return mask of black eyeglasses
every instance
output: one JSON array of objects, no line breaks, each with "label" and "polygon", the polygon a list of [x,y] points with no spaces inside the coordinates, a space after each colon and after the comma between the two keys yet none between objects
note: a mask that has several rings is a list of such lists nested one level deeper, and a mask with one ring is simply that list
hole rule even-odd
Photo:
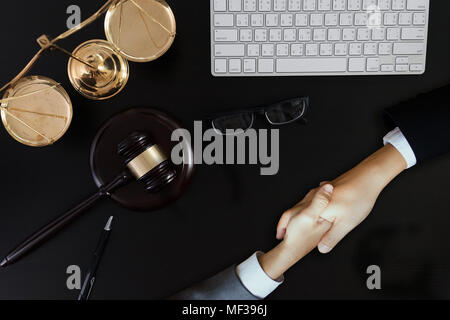
[{"label": "black eyeglasses", "polygon": [[212,127],[218,134],[227,135],[234,135],[244,133],[254,125],[255,115],[263,114],[267,120],[271,125],[282,125],[291,123],[302,119],[306,123],[305,117],[309,104],[309,97],[301,97],[280,102],[263,107],[256,107],[243,110],[235,111],[223,114],[212,119]]}]

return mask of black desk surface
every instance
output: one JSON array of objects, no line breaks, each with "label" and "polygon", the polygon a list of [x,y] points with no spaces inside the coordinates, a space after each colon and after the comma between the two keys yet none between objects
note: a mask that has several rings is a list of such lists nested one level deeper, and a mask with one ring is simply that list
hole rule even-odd
[{"label": "black desk surface", "polygon": [[[281,213],[295,203],[322,180],[334,178],[380,147],[388,127],[382,117],[382,109],[405,99],[447,83],[450,75],[449,1],[432,1],[427,72],[423,76],[361,77],[213,78],[210,73],[210,31],[209,0],[196,1],[169,1],[177,18],[178,34],[173,47],[159,60],[146,64],[131,64],[131,77],[125,90],[113,99],[101,102],[88,101],[73,90],[66,74],[66,57],[56,52],[45,55],[31,72],[51,77],[62,83],[71,96],[74,107],[74,118],[68,133],[54,147],[32,148],[18,144],[1,128],[0,254],[4,254],[30,233],[95,190],[89,168],[89,146],[98,128],[113,114],[134,106],[153,106],[173,115],[189,129],[194,121],[218,111],[256,105],[301,95],[311,96],[310,125],[302,127],[296,124],[283,127],[280,133],[280,170],[277,176],[260,176],[258,166],[198,166],[192,185],[184,196],[171,206],[157,212],[145,213],[126,211],[108,200],[101,203],[52,240],[16,264],[0,271],[0,299],[75,299],[79,293],[66,289],[66,267],[75,264],[86,270],[100,231],[109,215],[116,215],[112,237],[101,265],[93,299],[150,299],[161,298],[246,258],[257,249],[267,250],[275,244],[275,227]],[[450,155],[408,170],[386,188],[368,219],[345,239],[331,254],[323,256],[315,251],[286,274],[286,282],[272,295],[272,299],[338,298],[450,298],[450,204],[449,199]],[[1,83],[9,81],[37,50],[36,38],[43,33],[55,36],[66,29],[66,8],[71,4],[80,5],[84,19],[99,7],[104,1],[29,1],[10,1],[2,3],[1,33],[3,46],[0,55]],[[102,19],[60,44],[71,50],[85,40],[104,37]],[[366,288],[366,267],[373,264],[380,265],[382,272],[382,290],[370,291]]]}]

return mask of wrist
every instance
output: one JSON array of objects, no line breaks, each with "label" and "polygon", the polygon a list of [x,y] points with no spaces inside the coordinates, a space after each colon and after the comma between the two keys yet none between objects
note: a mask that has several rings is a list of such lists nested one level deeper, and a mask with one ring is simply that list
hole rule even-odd
[{"label": "wrist", "polygon": [[371,182],[369,183],[380,191],[398,175],[407,168],[407,164],[404,158],[396,148],[389,144],[387,144],[362,162],[359,166],[359,169],[363,171],[364,180]]},{"label": "wrist", "polygon": [[[300,250],[303,248],[299,248],[299,244],[297,243],[291,243],[287,240],[287,236],[279,245],[279,258],[286,262],[287,266],[288,262],[292,264],[292,265],[296,263],[304,257],[304,256],[308,253],[303,250]],[[286,270],[290,268],[291,264],[290,266],[286,268]]]},{"label": "wrist", "polygon": [[268,252],[260,256],[259,259],[260,264],[266,274],[271,278],[275,280],[281,277],[286,271],[300,260],[307,253],[301,254],[298,249],[290,245],[284,240],[274,248]]}]

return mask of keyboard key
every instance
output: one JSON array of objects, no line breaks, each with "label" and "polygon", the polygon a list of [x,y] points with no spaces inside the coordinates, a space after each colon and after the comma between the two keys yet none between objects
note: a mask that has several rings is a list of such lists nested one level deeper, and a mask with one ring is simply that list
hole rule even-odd
[{"label": "keyboard key", "polygon": [[274,11],[286,11],[287,7],[286,9],[286,0],[273,0],[274,2]]},{"label": "keyboard key", "polygon": [[409,70],[408,65],[396,65],[396,71],[399,72],[405,72]]},{"label": "keyboard key", "polygon": [[330,11],[331,9],[331,0],[318,0],[318,10],[321,11]]},{"label": "keyboard key", "polygon": [[293,19],[294,19],[292,14],[281,14],[281,26],[293,26]]},{"label": "keyboard key", "polygon": [[251,26],[256,27],[262,27],[264,22],[264,18],[263,14],[252,14],[251,17]]},{"label": "keyboard key", "polygon": [[252,12],[256,11],[257,7],[257,0],[244,0],[244,11],[247,12]]},{"label": "keyboard key", "polygon": [[267,14],[266,17],[266,26],[271,27],[277,27],[279,24],[279,15],[277,14]]},{"label": "keyboard key", "polygon": [[274,45],[272,44],[262,44],[261,49],[262,56],[273,56],[274,54]]},{"label": "keyboard key", "polygon": [[364,46],[364,55],[376,55],[378,51],[378,44],[376,43],[365,43]]},{"label": "keyboard key", "polygon": [[227,60],[225,59],[215,59],[214,63],[215,68],[215,72],[218,73],[226,73],[227,71]]},{"label": "keyboard key", "polygon": [[285,29],[283,35],[283,40],[286,41],[291,42],[296,41],[296,37],[297,33],[296,29]]},{"label": "keyboard key", "polygon": [[324,18],[323,14],[311,14],[310,17],[310,25],[313,26],[322,26],[323,24],[323,18]]},{"label": "keyboard key", "polygon": [[351,11],[357,11],[361,10],[361,0],[348,0],[348,10]]},{"label": "keyboard key", "polygon": [[386,35],[387,40],[399,40],[400,36],[400,28],[388,28],[387,31],[387,37]]},{"label": "keyboard key", "polygon": [[391,5],[391,0],[379,0],[378,5],[379,9],[382,11],[386,11],[391,9],[390,3]]},{"label": "keyboard key", "polygon": [[238,37],[237,33],[237,29],[216,29],[214,35],[215,41],[218,42],[233,42],[237,41]]},{"label": "keyboard key", "polygon": [[301,0],[288,0],[288,10],[291,11],[300,11],[301,9]]},{"label": "keyboard key", "polygon": [[338,22],[338,14],[334,13],[330,13],[325,15],[325,25],[328,26],[337,26]]},{"label": "keyboard key", "polygon": [[394,70],[394,66],[391,64],[383,64],[381,67],[381,71],[384,72],[393,72]]},{"label": "keyboard key", "polygon": [[382,22],[382,16],[381,12],[377,12],[372,12],[368,14],[368,20],[367,25],[370,27],[376,27],[381,26]]},{"label": "keyboard key", "polygon": [[337,43],[339,44],[335,44],[335,55],[338,56],[346,56],[348,51],[347,48],[347,44],[345,43]]},{"label": "keyboard key", "polygon": [[288,56],[289,54],[289,45],[287,44],[277,44],[277,56]]},{"label": "keyboard key", "polygon": [[269,32],[269,40],[274,42],[279,41],[277,42],[281,41],[282,37],[282,29],[270,29]]},{"label": "keyboard key", "polygon": [[392,4],[392,10],[404,10],[406,7],[406,0],[391,0],[393,1]]},{"label": "keyboard key", "polygon": [[327,30],[325,29],[314,29],[314,33],[313,38],[314,41],[325,41],[326,39],[326,34]]},{"label": "keyboard key", "polygon": [[425,25],[426,21],[426,17],[425,13],[414,13],[413,18],[413,24],[416,25]]},{"label": "keyboard key", "polygon": [[393,54],[398,55],[419,55],[424,54],[424,43],[420,42],[421,43],[395,43],[394,46],[393,50]]},{"label": "keyboard key", "polygon": [[259,10],[260,12],[269,11],[271,10],[271,0],[259,0]]},{"label": "keyboard key", "polygon": [[274,60],[272,59],[259,59],[258,62],[258,72],[263,73],[273,73],[274,71]]},{"label": "keyboard key", "polygon": [[294,56],[302,56],[303,54],[303,44],[292,44],[291,47],[291,55]]},{"label": "keyboard key", "polygon": [[356,33],[355,29],[344,29],[343,32],[343,37],[342,37],[344,41],[354,41],[356,37]]},{"label": "keyboard key", "polygon": [[239,59],[230,59],[229,62],[229,72],[232,73],[241,73],[241,60]]},{"label": "keyboard key", "polygon": [[251,29],[241,29],[240,32],[240,41],[243,42],[249,42],[253,40],[253,30]]},{"label": "keyboard key", "polygon": [[407,5],[407,10],[425,10],[426,8],[426,1],[424,0],[408,0]]},{"label": "keyboard key", "polygon": [[377,5],[377,0],[363,0],[363,10],[367,11],[368,10],[375,10]]},{"label": "keyboard key", "polygon": [[398,18],[398,14],[396,13],[385,13],[384,16],[384,25],[387,26],[393,26],[397,25]]},{"label": "keyboard key", "polygon": [[263,42],[267,41],[267,30],[265,29],[256,29],[255,32],[255,41],[259,42]]},{"label": "keyboard key", "polygon": [[355,25],[358,26],[367,26],[368,22],[368,14],[366,13],[356,13],[355,16]]},{"label": "keyboard key", "polygon": [[256,71],[256,59],[244,59],[244,73],[255,73]]},{"label": "keyboard key", "polygon": [[376,28],[372,29],[372,40],[377,41],[381,41],[385,39],[385,29],[383,28]]},{"label": "keyboard key", "polygon": [[226,0],[214,0],[214,11],[219,12],[225,12],[227,9],[227,4]]},{"label": "keyboard key", "polygon": [[336,11],[342,11],[346,9],[346,0],[333,0],[333,10]]},{"label": "keyboard key", "polygon": [[306,14],[296,14],[295,19],[295,25],[298,26],[308,26],[308,15]]},{"label": "keyboard key", "polygon": [[364,58],[349,58],[349,64],[348,71],[351,72],[361,72],[365,71],[366,67],[366,59]]},{"label": "keyboard key", "polygon": [[392,50],[393,44],[391,43],[380,43],[379,46],[379,50],[378,54],[381,55],[390,55],[392,54]]},{"label": "keyboard key", "polygon": [[424,69],[422,64],[411,64],[410,67],[410,71],[417,72],[422,72]]},{"label": "keyboard key", "polygon": [[242,0],[228,0],[229,2],[229,11],[232,12],[240,12],[242,9]]},{"label": "keyboard key", "polygon": [[214,22],[215,26],[222,27],[232,27],[234,19],[232,14],[215,14],[214,17]]},{"label": "keyboard key", "polygon": [[409,60],[408,57],[397,57],[395,61],[397,65],[398,64],[408,64]]},{"label": "keyboard key", "polygon": [[332,56],[333,52],[333,45],[331,44],[321,44],[320,47],[320,55],[323,56]]},{"label": "keyboard key", "polygon": [[402,31],[401,36],[402,40],[418,40],[425,39],[425,29],[423,28],[402,28]]},{"label": "keyboard key", "polygon": [[406,12],[404,12],[399,14],[399,25],[403,25],[401,26],[407,25],[411,25],[412,23],[412,13]]},{"label": "keyboard key", "polygon": [[345,72],[347,67],[347,58],[318,58],[320,59],[312,58],[303,58],[299,59],[277,59],[276,71],[280,73],[307,73],[318,72],[316,73],[325,72]]},{"label": "keyboard key", "polygon": [[362,53],[362,44],[360,43],[351,43],[349,47],[349,55],[353,55],[353,56],[357,55],[361,55]]},{"label": "keyboard key", "polygon": [[306,11],[312,11],[316,10],[316,0],[303,0],[303,10]]},{"label": "keyboard key", "polygon": [[358,28],[357,33],[357,40],[360,41],[366,41],[370,39],[370,29],[368,28]]},{"label": "keyboard key", "polygon": [[340,23],[338,23],[342,26],[349,26],[353,24],[353,14],[351,13],[341,13],[340,16]]},{"label": "keyboard key", "polygon": [[311,39],[311,30],[309,29],[300,29],[299,32],[299,41],[310,41]]},{"label": "keyboard key", "polygon": [[240,27],[248,27],[249,23],[249,18],[248,14],[237,14],[236,17],[236,25]]},{"label": "keyboard key", "polygon": [[256,57],[260,55],[260,45],[256,44],[249,44],[247,47],[247,55],[250,57]]},{"label": "keyboard key", "polygon": [[367,61],[367,69],[366,67],[367,72],[378,72],[380,69],[380,62],[379,58],[368,58]]},{"label": "keyboard key", "polygon": [[328,29],[328,41],[340,41],[341,29]]},{"label": "keyboard key", "polygon": [[318,44],[314,44],[310,43],[305,45],[305,52],[307,56],[317,56],[319,52]]},{"label": "keyboard key", "polygon": [[235,57],[244,56],[244,45],[242,44],[217,44],[215,45],[214,46],[214,52],[215,56],[224,57]]}]

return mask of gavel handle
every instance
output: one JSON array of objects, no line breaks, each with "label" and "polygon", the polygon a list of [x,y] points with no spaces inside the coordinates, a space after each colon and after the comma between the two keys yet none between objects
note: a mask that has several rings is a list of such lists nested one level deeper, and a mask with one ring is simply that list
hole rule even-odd
[{"label": "gavel handle", "polygon": [[61,215],[31,235],[8,254],[3,260],[0,265],[2,267],[12,264],[18,260],[50,238],[63,228],[67,226],[88,209],[92,207],[98,200],[109,195],[119,188],[125,185],[132,180],[132,176],[127,171],[118,176],[111,182],[103,187],[100,188],[99,191],[73,208],[62,215]]}]

